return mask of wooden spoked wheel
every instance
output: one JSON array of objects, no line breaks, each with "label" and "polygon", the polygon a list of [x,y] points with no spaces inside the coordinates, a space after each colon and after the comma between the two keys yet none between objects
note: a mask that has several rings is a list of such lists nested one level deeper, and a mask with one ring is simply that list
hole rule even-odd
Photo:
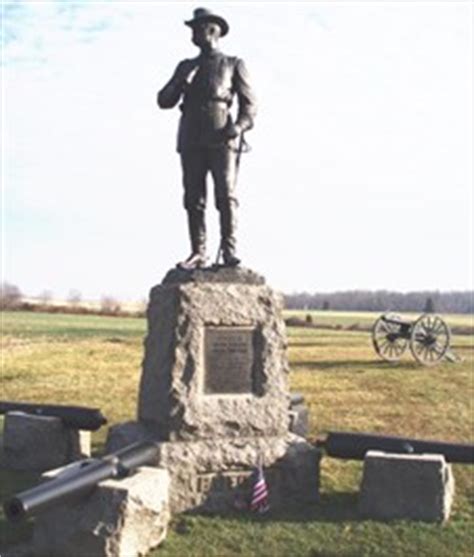
[{"label": "wooden spoked wheel", "polygon": [[380,357],[386,361],[391,362],[395,362],[399,360],[407,348],[408,344],[408,339],[403,333],[403,324],[397,323],[401,320],[399,316],[392,314],[384,314],[375,321],[372,331],[372,339],[375,350]]},{"label": "wooden spoked wheel", "polygon": [[410,341],[410,349],[415,359],[420,363],[426,366],[436,365],[446,354],[450,346],[450,332],[449,328],[442,318],[434,314],[424,314],[413,324]]}]

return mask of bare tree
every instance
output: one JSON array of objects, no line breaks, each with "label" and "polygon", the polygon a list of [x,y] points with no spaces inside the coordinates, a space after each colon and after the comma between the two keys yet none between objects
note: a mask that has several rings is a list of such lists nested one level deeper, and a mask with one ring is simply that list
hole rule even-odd
[{"label": "bare tree", "polygon": [[20,290],[17,286],[7,282],[2,282],[0,288],[0,309],[13,309],[19,306],[22,300],[23,295]]},{"label": "bare tree", "polygon": [[138,302],[137,307],[137,316],[142,317],[146,315],[147,308],[148,306],[148,302],[147,298],[143,298]]},{"label": "bare tree", "polygon": [[44,289],[39,295],[38,298],[41,303],[41,304],[46,305],[50,303],[53,298],[53,294],[52,291]]},{"label": "bare tree", "polygon": [[74,307],[78,306],[81,303],[82,299],[82,295],[80,291],[76,289],[71,289],[68,294],[68,296],[67,300],[70,305]]},{"label": "bare tree", "polygon": [[108,295],[104,295],[101,299],[101,311],[105,314],[114,315],[118,314],[121,310],[121,306],[119,302],[113,297]]},{"label": "bare tree", "polygon": [[424,308],[424,313],[434,313],[435,311],[435,305],[432,297],[430,296],[429,295],[426,299],[425,305]]}]

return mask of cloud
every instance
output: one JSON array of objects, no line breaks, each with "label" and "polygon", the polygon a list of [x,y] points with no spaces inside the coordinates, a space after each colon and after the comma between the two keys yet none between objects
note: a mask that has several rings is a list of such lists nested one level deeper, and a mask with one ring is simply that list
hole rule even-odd
[{"label": "cloud", "polygon": [[114,1],[97,3],[79,2],[58,2],[6,2],[2,4],[3,28],[5,36],[3,47],[2,64],[8,67],[15,66],[44,67],[61,59],[61,53],[74,49],[84,43],[89,43],[95,41],[107,31],[117,27],[129,17],[127,8],[121,9]]}]

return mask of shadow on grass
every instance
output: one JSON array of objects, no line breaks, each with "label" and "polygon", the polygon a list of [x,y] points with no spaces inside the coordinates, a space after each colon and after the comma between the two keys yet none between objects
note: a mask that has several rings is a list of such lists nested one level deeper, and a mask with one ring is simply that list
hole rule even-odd
[{"label": "shadow on grass", "polygon": [[236,510],[224,513],[212,513],[189,511],[176,518],[175,529],[178,533],[187,533],[194,518],[200,516],[217,518],[227,520],[236,520],[242,525],[253,523],[297,523],[318,522],[325,523],[358,522],[362,520],[359,516],[357,510],[357,493],[341,492],[340,493],[326,494],[321,495],[319,501],[314,503],[305,503],[288,500],[276,510],[271,508],[268,512],[261,514]]},{"label": "shadow on grass", "polygon": [[21,371],[11,372],[13,373],[5,372],[2,376],[2,383],[5,383],[19,380],[20,379],[24,381],[25,380],[34,378],[35,375],[34,372],[27,370],[19,370]]},{"label": "shadow on grass", "polygon": [[318,361],[294,361],[290,363],[290,370],[295,371],[302,370],[321,371],[353,370],[354,367],[405,372],[405,371],[419,369],[420,365],[415,362],[404,361],[396,363],[391,363],[378,360],[369,361],[365,360],[346,360],[342,361],[328,360],[320,360]]},{"label": "shadow on grass", "polygon": [[334,343],[323,341],[305,340],[297,341],[293,340],[290,338],[288,342],[288,344],[290,348],[302,347],[317,347],[324,348],[332,346],[334,346]]},{"label": "shadow on grass", "polygon": [[357,509],[357,493],[349,492],[339,492],[341,493],[321,494],[319,502],[312,504],[307,503],[289,502],[285,507],[269,513],[268,520],[275,522],[296,523],[313,522],[338,523],[343,522],[359,522],[361,519],[358,514]]},{"label": "shadow on grass", "polygon": [[20,545],[30,543],[33,535],[33,527],[34,523],[33,518],[19,523],[12,524],[8,522],[2,513],[0,513],[0,549],[1,555],[10,555],[14,557],[15,553],[14,548]]},{"label": "shadow on grass", "polygon": [[65,343],[91,339],[109,342],[130,342],[136,339],[142,339],[146,333],[146,331],[132,329],[132,330],[112,328],[85,328],[75,327],[61,328],[50,328],[46,330],[29,331],[26,333],[22,331],[12,333],[18,338],[22,340],[23,344],[40,344],[52,341],[59,343]]},{"label": "shadow on grass", "polygon": [[474,351],[474,344],[451,344],[451,349],[455,350],[466,351]]},{"label": "shadow on grass", "polygon": [[308,557],[360,557],[360,554],[358,550],[352,551],[344,551],[342,552],[338,550],[334,551],[325,548],[324,550],[320,550],[314,549],[309,552]]},{"label": "shadow on grass", "polygon": [[[0,470],[0,500],[2,504],[15,494],[24,490],[31,488],[39,482],[39,474],[37,473],[12,471],[8,470]],[[11,546],[24,542],[31,538],[33,529],[33,519],[12,523],[7,520],[2,509],[0,512],[0,550],[4,551]]]}]

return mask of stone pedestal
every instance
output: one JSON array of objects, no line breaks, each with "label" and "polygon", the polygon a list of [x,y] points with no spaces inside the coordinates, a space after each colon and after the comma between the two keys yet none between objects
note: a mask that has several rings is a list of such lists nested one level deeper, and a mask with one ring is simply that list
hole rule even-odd
[{"label": "stone pedestal", "polygon": [[139,400],[139,420],[145,423],[163,440],[189,440],[267,435],[274,436],[287,434],[289,421],[288,410],[290,401],[287,382],[286,340],[284,323],[281,317],[282,299],[263,283],[263,278],[249,271],[238,269],[205,270],[190,272],[175,270],[169,272],[162,284],[152,289],[147,313],[148,329]]},{"label": "stone pedestal", "polygon": [[376,451],[369,451],[365,456],[363,476],[359,499],[359,510],[362,515],[372,518],[384,520],[393,519],[409,519],[426,521],[443,522],[449,518],[454,492],[454,480],[451,469],[451,465],[447,464],[443,455],[420,454],[393,454]]},{"label": "stone pedestal", "polygon": [[246,503],[251,489],[250,478],[257,463],[262,463],[270,490],[270,504],[275,506],[291,498],[315,501],[318,495],[319,473],[319,451],[301,437],[290,433],[290,401],[285,327],[282,317],[282,298],[266,285],[263,278],[251,271],[239,268],[220,268],[191,271],[171,270],[161,284],[152,289],[147,313],[148,327],[139,396],[138,421],[110,428],[107,451],[114,451],[129,443],[147,438],[161,441],[158,465],[168,469],[171,477],[170,504],[173,513],[188,510],[224,511]]},{"label": "stone pedestal", "polygon": [[51,510],[38,515],[35,522],[33,541],[33,555],[40,557],[63,557],[67,555],[78,557],[135,557],[145,555],[154,547],[160,544],[166,536],[169,519],[168,499],[169,479],[167,471],[155,468],[142,467],[133,475],[121,480],[107,480],[99,483],[92,495],[76,503],[61,505]]},{"label": "stone pedestal", "polygon": [[58,467],[81,458],[86,458],[90,456],[90,432],[77,430],[65,427],[59,418],[26,414],[21,412],[10,412],[5,415],[3,443],[3,465],[7,468],[18,470],[42,471]]}]

